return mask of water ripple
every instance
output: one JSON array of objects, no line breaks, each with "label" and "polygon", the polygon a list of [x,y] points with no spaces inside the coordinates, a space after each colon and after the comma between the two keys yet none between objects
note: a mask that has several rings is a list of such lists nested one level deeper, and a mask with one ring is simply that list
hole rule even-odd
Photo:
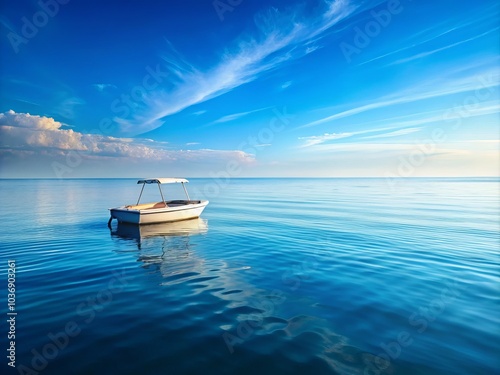
[{"label": "water ripple", "polygon": [[[17,357],[20,364],[31,364],[33,348],[41,352],[50,339],[49,334],[63,331],[67,322],[75,322],[81,331],[47,366],[48,374],[136,373],[299,374],[490,374],[500,367],[498,358],[499,255],[498,181],[485,179],[416,179],[390,195],[382,179],[245,179],[231,181],[220,196],[213,197],[202,219],[178,224],[140,227],[116,226],[108,231],[106,208],[126,202],[129,180],[0,181],[5,195],[0,196],[0,203],[10,219],[4,223],[0,244],[2,261],[16,259],[19,316]],[[207,180],[192,180],[200,192]],[[18,216],[30,208],[33,215]],[[0,273],[5,278],[7,271],[3,266]]]}]

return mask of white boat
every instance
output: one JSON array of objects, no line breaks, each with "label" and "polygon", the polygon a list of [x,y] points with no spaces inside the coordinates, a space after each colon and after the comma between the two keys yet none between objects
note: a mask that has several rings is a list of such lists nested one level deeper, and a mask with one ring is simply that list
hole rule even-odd
[{"label": "white boat", "polygon": [[[188,180],[181,178],[152,178],[139,180],[136,184],[143,184],[139,197],[135,205],[127,205],[109,209],[111,216],[108,223],[109,227],[113,218],[117,219],[119,222],[135,224],[149,224],[180,221],[199,217],[204,209],[208,205],[208,200],[191,200],[185,186]],[[160,184],[173,184],[175,183],[181,183],[188,200],[165,200]],[[140,204],[140,200],[146,184],[157,184],[161,195],[161,201]]]}]

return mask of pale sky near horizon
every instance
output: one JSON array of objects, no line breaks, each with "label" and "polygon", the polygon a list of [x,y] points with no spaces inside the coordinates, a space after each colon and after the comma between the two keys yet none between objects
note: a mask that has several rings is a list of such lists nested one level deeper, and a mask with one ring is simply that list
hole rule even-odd
[{"label": "pale sky near horizon", "polygon": [[21,177],[129,177],[170,176],[191,177],[300,176],[407,177],[432,176],[499,176],[500,70],[500,7],[496,1],[435,1],[285,0],[253,1],[246,0],[126,1],[43,0],[11,2],[1,4],[0,119],[0,178]]}]

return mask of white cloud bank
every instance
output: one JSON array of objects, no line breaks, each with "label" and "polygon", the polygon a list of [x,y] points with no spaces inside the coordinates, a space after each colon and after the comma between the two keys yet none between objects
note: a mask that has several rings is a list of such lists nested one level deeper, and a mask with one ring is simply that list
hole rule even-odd
[{"label": "white cloud bank", "polygon": [[101,162],[100,168],[106,169],[106,163],[113,164],[113,160],[120,159],[121,164],[143,162],[166,162],[193,163],[208,165],[213,165],[233,161],[241,165],[251,164],[255,160],[253,156],[239,150],[215,150],[207,149],[183,150],[165,149],[165,143],[146,139],[119,138],[94,134],[86,134],[63,128],[63,124],[52,118],[24,113],[17,113],[12,110],[0,114],[0,160],[3,170],[7,169],[5,163],[14,163],[18,160],[29,158],[36,162],[37,157],[48,158],[58,162],[70,152],[76,152],[80,158]]}]

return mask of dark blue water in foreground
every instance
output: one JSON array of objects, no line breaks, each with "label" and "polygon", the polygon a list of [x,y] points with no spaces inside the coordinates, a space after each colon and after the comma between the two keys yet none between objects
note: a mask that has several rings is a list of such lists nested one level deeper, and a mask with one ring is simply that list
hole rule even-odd
[{"label": "dark blue water in foreground", "polygon": [[[7,258],[16,260],[16,370],[7,367],[8,359],[2,354],[1,373],[86,374],[498,374],[500,346],[499,281],[499,187],[497,179],[408,179],[391,189],[384,179],[233,179],[224,186],[208,179],[193,179],[188,187],[193,198],[201,198],[204,191],[211,202],[199,221],[140,228],[114,225],[111,233],[107,226],[107,208],[135,202],[139,189],[134,180],[0,180],[0,205],[2,213],[0,271],[2,325],[1,342],[4,355],[7,351]],[[167,195],[178,191],[179,186],[167,186]],[[149,187],[156,201],[156,187]]]}]

